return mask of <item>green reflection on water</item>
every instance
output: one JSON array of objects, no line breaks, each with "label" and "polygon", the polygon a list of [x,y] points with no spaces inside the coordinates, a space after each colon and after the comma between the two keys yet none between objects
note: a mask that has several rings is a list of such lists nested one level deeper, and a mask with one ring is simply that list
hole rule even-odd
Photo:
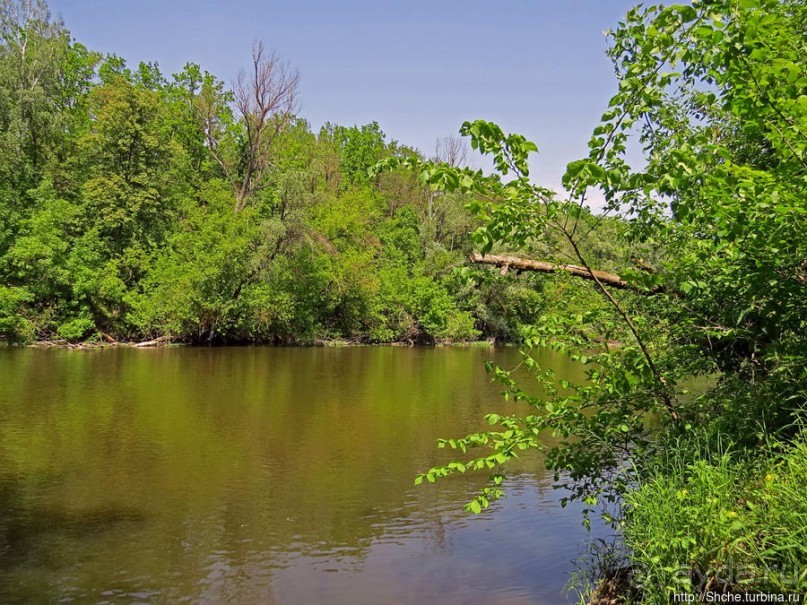
[{"label": "green reflection on water", "polygon": [[[40,602],[63,597],[89,601],[294,602],[322,593],[331,602],[360,602],[369,595],[404,603],[404,593],[421,603],[428,597],[463,596],[455,583],[459,570],[479,565],[472,555],[450,547],[448,536],[468,539],[490,519],[467,519],[459,509],[485,477],[459,477],[432,488],[412,488],[413,475],[450,455],[435,449],[435,438],[460,435],[484,427],[484,413],[512,409],[499,398],[499,386],[490,384],[482,366],[489,358],[511,368],[519,363],[516,349],[363,347],[332,349],[239,348],[85,351],[0,350],[0,601]],[[525,498],[548,499],[545,508],[556,511],[540,459],[525,461],[519,480],[538,490]],[[545,584],[555,593],[564,580],[554,571],[543,585],[517,575],[510,581],[525,584],[519,595],[534,598]],[[546,524],[566,533],[579,522],[564,512]],[[557,554],[526,543],[522,547],[556,565]],[[431,576],[429,565],[447,565],[442,583]],[[573,369],[550,357],[556,371],[569,377]],[[413,589],[410,582],[430,578],[429,590]]]}]

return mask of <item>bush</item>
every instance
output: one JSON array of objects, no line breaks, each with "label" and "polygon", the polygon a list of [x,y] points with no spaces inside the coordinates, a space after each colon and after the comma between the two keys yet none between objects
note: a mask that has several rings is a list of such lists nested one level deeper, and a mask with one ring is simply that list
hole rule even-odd
[{"label": "bush", "polygon": [[34,298],[25,288],[0,286],[0,339],[5,340],[10,343],[25,343],[34,339],[34,326],[32,322],[22,315],[23,305]]},{"label": "bush", "polygon": [[92,320],[85,318],[77,318],[67,321],[59,326],[57,333],[60,337],[70,342],[78,342],[85,339],[96,330],[95,324]]}]

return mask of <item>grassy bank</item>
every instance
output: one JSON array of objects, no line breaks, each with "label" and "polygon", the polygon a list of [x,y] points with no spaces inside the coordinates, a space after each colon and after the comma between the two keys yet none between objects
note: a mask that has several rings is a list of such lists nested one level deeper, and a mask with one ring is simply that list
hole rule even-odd
[{"label": "grassy bank", "polygon": [[807,483],[807,435],[801,430],[788,442],[770,442],[751,449],[734,443],[729,435],[698,430],[670,438],[661,453],[648,460],[643,469],[637,469],[640,479],[638,485],[625,496],[618,554],[597,552],[600,578],[598,587],[589,597],[591,603],[611,602],[662,605],[688,598],[696,602],[709,602],[718,595],[753,593],[804,595],[807,590]]}]

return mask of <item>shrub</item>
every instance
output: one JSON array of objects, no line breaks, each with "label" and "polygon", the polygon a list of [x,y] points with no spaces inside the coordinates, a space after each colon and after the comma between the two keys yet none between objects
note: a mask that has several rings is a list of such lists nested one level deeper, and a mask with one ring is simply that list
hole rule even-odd
[{"label": "shrub", "polygon": [[32,301],[33,297],[25,288],[0,286],[0,339],[5,340],[10,343],[24,343],[34,339],[34,326],[32,322],[22,315],[24,303]]},{"label": "shrub", "polygon": [[668,603],[673,594],[684,592],[759,590],[794,592],[807,590],[807,575],[803,567],[807,559],[807,507],[803,495],[807,490],[807,444],[801,437],[790,447],[770,456],[765,462],[752,463],[726,451],[712,457],[698,451],[698,440],[679,440],[677,451],[671,451],[654,472],[626,497],[625,544],[631,552],[635,585],[643,592],[643,603]]},{"label": "shrub", "polygon": [[62,338],[70,342],[77,342],[85,339],[96,330],[95,324],[92,320],[85,318],[77,318],[68,321],[62,324],[58,327],[57,334]]}]

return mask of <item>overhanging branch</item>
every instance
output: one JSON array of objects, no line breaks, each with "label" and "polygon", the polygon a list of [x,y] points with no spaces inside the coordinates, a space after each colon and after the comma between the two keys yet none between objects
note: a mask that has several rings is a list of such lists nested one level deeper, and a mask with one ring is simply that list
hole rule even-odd
[{"label": "overhanging branch", "polygon": [[567,273],[574,276],[593,281],[599,281],[604,284],[619,289],[628,289],[646,295],[658,294],[666,291],[665,287],[658,287],[651,289],[643,289],[628,282],[618,275],[593,269],[590,271],[584,267],[568,264],[559,264],[507,255],[482,255],[478,253],[472,253],[468,259],[475,264],[486,264],[501,268],[503,273],[510,269],[521,271],[529,271],[547,273]]},{"label": "overhanging branch", "polygon": [[593,280],[592,272],[596,275],[599,280],[611,286],[622,289],[636,289],[618,275],[596,270],[590,272],[582,266],[564,264],[556,264],[508,255],[483,255],[476,253],[472,253],[469,260],[476,264],[487,264],[502,268],[509,268],[521,271],[528,271],[548,273],[554,273],[563,272],[586,279]]}]

